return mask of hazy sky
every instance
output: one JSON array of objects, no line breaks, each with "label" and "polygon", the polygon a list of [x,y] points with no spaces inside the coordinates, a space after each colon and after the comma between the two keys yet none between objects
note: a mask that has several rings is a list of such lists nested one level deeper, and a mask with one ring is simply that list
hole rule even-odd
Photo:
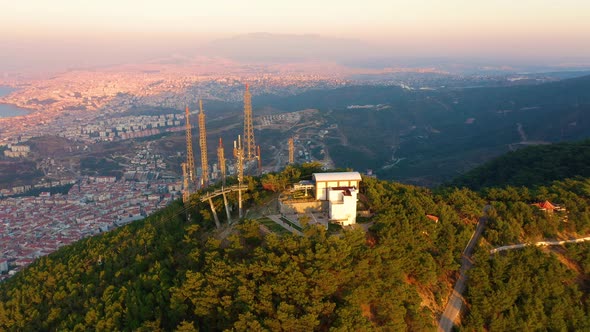
[{"label": "hazy sky", "polygon": [[383,0],[297,0],[293,1],[267,0],[236,1],[232,0],[164,0],[0,0],[0,68],[16,68],[37,67],[47,64],[90,64],[96,61],[113,61],[169,54],[187,49],[197,49],[207,41],[239,34],[258,32],[297,34],[319,34],[323,36],[354,38],[373,44],[392,54],[429,56],[548,57],[590,58],[590,1],[584,0]]}]

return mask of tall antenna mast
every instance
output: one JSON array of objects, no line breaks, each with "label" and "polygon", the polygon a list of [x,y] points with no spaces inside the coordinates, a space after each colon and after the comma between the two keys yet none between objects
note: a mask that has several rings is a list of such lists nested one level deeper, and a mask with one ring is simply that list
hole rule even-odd
[{"label": "tall antenna mast", "polygon": [[191,218],[190,213],[190,194],[191,196],[190,190],[189,177],[187,167],[187,163],[181,163],[183,175],[183,185],[182,196],[183,204],[185,208],[186,211],[187,221],[190,221]]},{"label": "tall antenna mast", "polygon": [[[192,129],[190,121],[189,110],[188,105],[185,110],[186,130],[187,157],[186,165],[189,182],[189,187],[192,187],[196,182],[194,156],[192,142]],[[189,194],[192,193],[192,188],[189,188]]]},{"label": "tall antenna mast", "polygon": [[234,155],[236,159],[238,171],[238,208],[239,218],[242,219],[242,201],[241,188],[243,180],[243,173],[244,167],[243,163],[244,159],[244,149],[241,142],[240,136],[238,136],[238,140],[237,145],[234,140]]},{"label": "tall antenna mast", "polygon": [[200,111],[198,116],[199,128],[199,137],[201,156],[201,167],[202,171],[201,182],[201,188],[207,187],[209,180],[209,175],[207,153],[206,128],[205,125],[205,115],[202,104],[202,100],[199,100],[199,107]]},{"label": "tall antenna mast", "polygon": [[217,154],[220,171],[221,175],[222,185],[225,186],[226,168],[226,161],[224,155],[224,149],[222,141],[222,138],[219,138],[219,145],[217,149]]},{"label": "tall antenna mast", "polygon": [[252,117],[252,112],[251,95],[249,90],[249,86],[250,85],[246,84],[246,90],[244,94],[244,141],[245,145],[244,158],[246,160],[251,160],[256,159],[256,148],[253,128]]},{"label": "tall antenna mast", "polygon": [[183,202],[186,208],[188,206],[188,202],[190,198],[189,185],[189,179],[187,169],[187,163],[181,163],[183,175],[183,187],[182,196]]}]

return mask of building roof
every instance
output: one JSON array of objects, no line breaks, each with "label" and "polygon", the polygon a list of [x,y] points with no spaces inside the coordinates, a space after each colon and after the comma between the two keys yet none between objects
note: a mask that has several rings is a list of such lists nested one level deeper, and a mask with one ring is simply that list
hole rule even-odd
[{"label": "building roof", "polygon": [[428,214],[426,214],[426,217],[431,220],[437,222],[439,221],[439,217],[434,215]]},{"label": "building roof", "polygon": [[360,173],[356,172],[331,172],[329,173],[313,173],[313,178],[316,182],[321,181],[319,182],[334,181],[362,181]]},{"label": "building roof", "polygon": [[531,204],[538,207],[543,210],[549,210],[551,211],[557,209],[557,206],[553,205],[553,204],[546,200],[547,201]]}]

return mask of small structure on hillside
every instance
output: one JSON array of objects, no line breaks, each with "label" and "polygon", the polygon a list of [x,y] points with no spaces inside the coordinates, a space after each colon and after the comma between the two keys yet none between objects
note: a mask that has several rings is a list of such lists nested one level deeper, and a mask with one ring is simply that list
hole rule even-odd
[{"label": "small structure on hillside", "polygon": [[557,205],[552,204],[552,203],[547,200],[546,201],[537,203],[533,203],[532,205],[538,207],[541,211],[545,211],[551,213],[554,211],[565,211],[565,208],[563,208]]}]

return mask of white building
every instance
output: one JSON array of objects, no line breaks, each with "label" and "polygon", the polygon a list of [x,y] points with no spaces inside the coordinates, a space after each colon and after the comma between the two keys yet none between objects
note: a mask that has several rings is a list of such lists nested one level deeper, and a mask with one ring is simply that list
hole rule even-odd
[{"label": "white building", "polygon": [[357,199],[359,184],[362,179],[358,172],[335,172],[331,173],[314,173],[313,178],[315,185],[315,194],[316,200],[328,201],[328,211],[330,221],[338,223],[344,226],[350,225],[356,223],[356,213]]},{"label": "white building", "polygon": [[346,226],[356,223],[356,214],[357,196],[358,192],[357,189],[349,187],[331,187],[328,192],[329,210],[329,217],[330,221]]},{"label": "white building", "polygon": [[349,187],[357,189],[359,188],[359,184],[362,179],[360,173],[356,172],[333,172],[329,173],[313,173],[313,180],[315,183],[315,196],[317,200],[328,200],[328,189],[332,187]]},{"label": "white building", "polygon": [[4,151],[4,155],[11,158],[26,157],[30,151],[30,147],[25,145],[10,145],[10,150],[6,150]]}]

